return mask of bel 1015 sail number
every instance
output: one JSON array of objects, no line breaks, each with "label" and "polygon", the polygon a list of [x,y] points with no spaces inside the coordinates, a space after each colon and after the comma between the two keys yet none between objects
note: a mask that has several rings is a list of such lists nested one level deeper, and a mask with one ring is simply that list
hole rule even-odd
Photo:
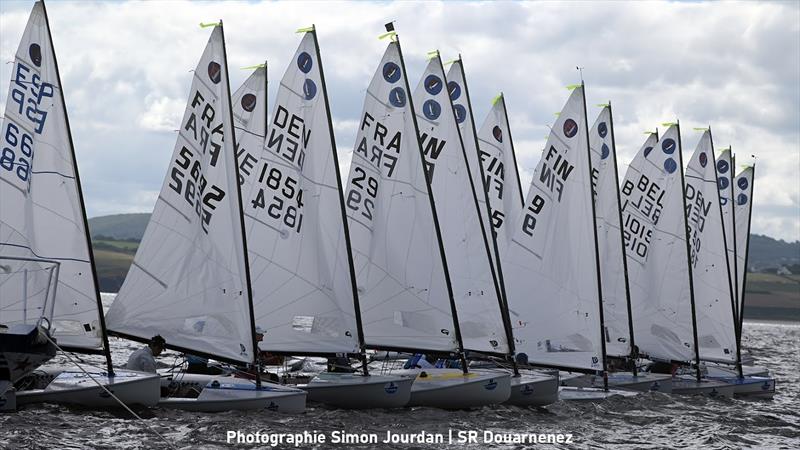
[{"label": "bel 1015 sail number", "polygon": [[258,182],[261,186],[258,190],[256,196],[251,202],[253,209],[266,209],[268,216],[280,222],[299,233],[301,229],[303,216],[302,210],[303,204],[302,200],[303,190],[298,187],[298,181],[290,176],[284,176],[280,168],[265,161],[258,176]]}]

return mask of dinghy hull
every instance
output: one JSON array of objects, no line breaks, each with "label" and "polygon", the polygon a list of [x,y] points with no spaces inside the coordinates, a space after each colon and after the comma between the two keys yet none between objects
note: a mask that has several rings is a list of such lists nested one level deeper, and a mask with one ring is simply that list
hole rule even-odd
[{"label": "dinghy hull", "polygon": [[559,400],[564,401],[592,402],[603,401],[612,398],[626,398],[638,396],[640,392],[615,389],[605,390],[601,388],[582,387],[562,386],[559,389]]},{"label": "dinghy hull", "polygon": [[314,378],[307,384],[297,386],[308,393],[308,400],[341,408],[351,409],[396,408],[405,406],[410,401],[412,386],[415,380],[409,377],[395,376],[379,376],[375,375],[367,376],[343,373],[322,373]]},{"label": "dinghy hull", "polygon": [[[630,372],[615,372],[608,375],[608,381],[609,387],[620,389],[643,392],[659,392],[668,394],[672,392],[672,377],[668,374],[638,373],[636,377]],[[603,377],[595,375],[583,375],[575,377],[563,377],[561,385],[565,386],[582,387],[603,388]]]},{"label": "dinghy hull", "polygon": [[532,406],[539,407],[548,405],[559,401],[559,382],[557,376],[543,375],[519,375],[521,376],[511,378],[511,385],[510,398],[504,403],[517,406]]},{"label": "dinghy hull", "polygon": [[426,369],[408,371],[409,376],[414,377],[409,406],[426,406],[447,409],[464,409],[502,403],[508,400],[511,394],[511,375],[506,372],[472,372],[465,374],[459,369]]},{"label": "dinghy hull", "polygon": [[155,406],[158,402],[160,390],[160,376],[153,374],[131,371],[117,371],[113,377],[109,377],[106,372],[90,371],[83,372],[65,371],[60,373],[43,389],[24,390],[17,393],[17,404],[22,405],[36,403],[53,403],[70,404],[88,407],[119,407],[120,405],[106,390],[106,389],[126,405]]},{"label": "dinghy hull", "polygon": [[[234,410],[259,410],[277,413],[295,414],[304,412],[307,394],[302,390],[269,382],[262,382],[261,389],[256,389],[255,381],[231,376],[218,376],[202,374],[178,374],[162,378],[162,386],[170,392],[170,396],[159,398],[158,407],[198,412],[220,412]],[[191,391],[199,391],[199,395],[192,395]]]},{"label": "dinghy hull", "polygon": [[708,379],[703,379],[699,382],[692,378],[675,377],[672,381],[672,393],[682,395],[704,395],[712,397],[725,398],[733,398],[735,389],[733,385],[720,381]]},{"label": "dinghy hull", "polygon": [[727,383],[734,387],[734,397],[756,398],[771,399],[774,397],[776,388],[776,379],[771,377],[751,376],[745,376],[744,378],[732,377],[713,377],[713,379]]}]

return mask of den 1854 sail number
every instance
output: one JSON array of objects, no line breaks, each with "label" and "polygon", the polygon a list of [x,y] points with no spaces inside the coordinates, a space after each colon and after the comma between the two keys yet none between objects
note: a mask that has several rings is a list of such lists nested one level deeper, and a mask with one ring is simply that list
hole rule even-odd
[{"label": "den 1854 sail number", "polygon": [[267,215],[299,233],[301,229],[303,216],[302,212],[303,204],[302,198],[303,190],[298,187],[298,181],[290,176],[285,176],[277,165],[264,161],[258,178],[259,188],[255,197],[251,202],[253,209],[266,209]]}]

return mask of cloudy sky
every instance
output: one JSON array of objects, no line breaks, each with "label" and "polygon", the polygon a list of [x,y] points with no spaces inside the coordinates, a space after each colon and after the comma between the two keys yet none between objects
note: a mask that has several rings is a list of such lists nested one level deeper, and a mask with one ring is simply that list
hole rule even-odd
[{"label": "cloudy sky", "polygon": [[[126,212],[150,212],[165,174],[194,69],[210,33],[198,23],[224,19],[233,90],[249,75],[240,68],[268,60],[270,80],[279,80],[300,41],[295,29],[317,24],[341,162],[345,170],[349,162],[364,93],[386,43],[377,39],[387,21],[394,20],[401,38],[412,87],[424,68],[426,52],[439,48],[445,61],[462,53],[476,115],[480,122],[489,110],[490,101],[499,91],[505,91],[523,183],[529,182],[551,124],[569,93],[563,86],[580,81],[575,65],[583,66],[591,116],[600,111],[592,105],[612,100],[621,173],[645,138],[643,131],[680,118],[686,162],[700,135],[691,128],[711,125],[718,149],[732,145],[740,164],[758,158],[752,231],[788,240],[800,240],[800,2],[504,2],[391,3],[162,1],[149,3],[131,2],[49,1],[48,11],[70,117],[89,216]],[[13,58],[33,1],[1,0],[0,9],[0,104],[5,105]],[[277,82],[269,88],[273,99]]]}]

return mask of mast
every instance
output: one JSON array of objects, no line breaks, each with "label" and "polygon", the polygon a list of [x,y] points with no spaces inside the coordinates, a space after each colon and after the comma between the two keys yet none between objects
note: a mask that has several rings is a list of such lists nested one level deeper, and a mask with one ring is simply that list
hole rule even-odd
[{"label": "mast", "polygon": [[[511,135],[511,130],[510,125],[508,121],[508,115],[504,98],[504,96],[501,91],[500,101],[502,102],[502,105],[506,123],[506,128],[508,132],[509,145],[511,146],[511,150],[512,156],[514,163],[514,169],[517,176],[517,186],[519,190],[520,194],[520,198],[523,203],[520,205],[524,207],[525,197],[522,190],[517,161],[515,151],[513,144],[513,139]],[[585,98],[584,101],[585,104]]]},{"label": "mast", "polygon": [[[723,242],[726,246],[727,241],[724,220],[722,214],[722,210],[721,199],[719,193],[719,186],[716,162],[716,158],[714,158],[713,134],[711,132],[711,126],[708,127],[711,146],[711,153],[714,164],[714,172],[717,196],[717,201],[719,208],[723,238]],[[734,331],[736,343],[736,365],[739,378],[742,378],[741,357],[737,335],[737,318],[735,298],[732,288],[730,288],[730,298]],[[727,252],[727,247],[725,247],[725,261],[727,269],[728,279],[728,285],[731,286],[731,277],[730,264]]]},{"label": "mast", "polygon": [[467,363],[465,355],[462,336],[458,319],[452,286],[441,236],[441,232],[436,211],[432,189],[425,165],[425,157],[419,141],[419,130],[414,106],[405,66],[400,43],[399,37],[395,34],[395,43],[397,47],[403,75],[404,83],[408,97],[409,105],[413,123],[415,136],[413,138],[416,144],[419,154],[432,214],[435,231],[442,261],[444,274],[450,302],[454,329],[459,348],[459,355],[461,362],[463,372],[468,373]]},{"label": "mast", "polygon": [[693,279],[693,273],[691,261],[691,254],[690,239],[687,214],[685,205],[686,197],[685,181],[682,154],[682,147],[680,135],[680,127],[679,122],[675,124],[678,132],[678,150],[680,173],[681,178],[680,181],[683,209],[684,226],[687,256],[687,263],[689,278],[690,301],[691,307],[696,369],[696,378],[697,382],[701,382],[700,362],[697,325],[694,294]]},{"label": "mast", "polygon": [[[741,305],[741,309],[738,340],[737,351],[740,349],[740,344],[743,331],[744,302],[745,298],[747,275],[747,262],[749,255],[750,235],[752,219],[752,213],[754,197],[755,175],[755,161],[752,167],[751,191],[749,197],[748,225],[745,250],[745,260],[743,278]],[[740,378],[741,376],[741,364],[739,364]]]},{"label": "mast", "polygon": [[594,243],[595,268],[596,270],[600,328],[601,346],[601,355],[603,376],[604,390],[608,391],[608,380],[606,350],[604,314],[600,265],[596,217],[596,211],[594,191],[591,181],[592,162],[591,161],[591,150],[589,144],[589,125],[586,104],[586,98],[585,85],[582,79],[580,86],[582,90],[583,106],[585,125],[587,129],[585,133],[586,139],[586,143],[589,179],[589,197],[591,206],[592,226],[592,231]]},{"label": "mast", "polygon": [[625,288],[627,309],[628,313],[628,321],[630,345],[630,357],[634,362],[632,370],[633,376],[637,378],[637,371],[636,361],[638,357],[635,347],[634,333],[632,313],[632,305],[630,295],[630,291],[627,261],[627,255],[625,249],[625,244],[624,235],[622,231],[622,224],[621,201],[619,191],[619,185],[615,138],[613,117],[613,113],[610,99],[608,103],[610,122],[612,146],[614,152],[614,173],[615,179],[617,206],[620,228],[620,241],[621,245]]},{"label": "mast", "polygon": [[[516,378],[520,375],[517,363],[514,357],[515,349],[514,340],[506,297],[506,292],[496,235],[493,229],[490,228],[489,232],[491,236],[496,261],[494,266],[496,269],[496,276],[501,293],[498,299],[500,303],[501,315],[509,348],[509,356],[511,360],[513,368],[513,374]],[[479,174],[482,181],[481,186],[488,214],[490,227],[492,227],[492,212],[490,202],[486,188],[483,184],[485,178],[483,166],[480,159],[480,150],[468,86],[463,66],[463,60],[459,54],[459,68],[462,73],[462,78],[464,85],[464,91],[471,120],[471,124],[477,156]],[[483,227],[483,220],[480,225]],[[502,102],[502,93],[500,99]]]},{"label": "mast", "polygon": [[362,362],[363,376],[369,376],[368,366],[365,349],[366,345],[365,343],[359,299],[357,291],[357,283],[356,279],[348,225],[345,210],[345,205],[341,187],[342,183],[337,154],[327,90],[321,56],[316,33],[315,25],[312,24],[311,31],[315,47],[317,59],[319,66],[320,76],[322,87],[322,92],[325,103],[327,121],[330,134],[331,146],[337,184],[337,190],[340,206],[341,217],[344,230],[345,245],[347,253],[351,285],[360,352],[360,358]]},{"label": "mast", "polygon": [[[456,123],[456,128],[458,132],[460,146],[464,159],[467,175],[472,193],[476,213],[478,216],[478,220],[482,235],[485,249],[490,268],[492,272],[492,277],[504,326],[504,331],[506,332],[508,341],[508,336],[505,317],[503,313],[504,308],[503,297],[499,285],[497,275],[497,270],[493,261],[488,241],[486,238],[486,231],[483,220],[480,216],[480,208],[475,190],[475,186],[469,165],[464,144],[463,137],[461,134],[460,128]],[[437,53],[436,57],[439,63],[444,79],[444,85],[448,86],[448,81],[442,64],[440,55]],[[448,100],[455,120],[456,115],[454,106],[448,91]],[[513,344],[509,341],[509,352],[513,348]],[[462,70],[462,79],[466,79],[465,78]],[[480,166],[480,160],[478,157],[478,165]],[[482,171],[481,172],[481,180],[483,180]],[[461,58],[459,54],[459,62],[461,62]],[[468,101],[468,93],[465,89]]]},{"label": "mast", "polygon": [[48,37],[53,55],[54,59],[54,64],[62,105],[72,162],[81,213],[84,229],[87,251],[92,268],[91,272],[93,280],[98,312],[99,323],[101,330],[101,336],[103,347],[103,352],[106,359],[106,368],[109,376],[113,378],[114,374],[105,322],[105,317],[99,289],[96,267],[93,251],[80,178],[70,124],[63,92],[63,86],[61,81],[59,68],[49,24],[49,19],[47,14],[45,2],[42,0],[42,5]]},{"label": "mast", "polygon": [[[256,382],[256,389],[261,389],[261,380],[259,358],[259,349],[256,334],[256,330],[252,297],[252,291],[246,233],[242,203],[241,187],[239,182],[240,176],[239,169],[239,165],[234,153],[233,157],[236,180],[236,193],[238,201],[239,215],[242,238],[242,249],[244,256],[244,261],[246,281],[246,288],[250,319],[252,343],[253,347],[253,362],[255,370]],[[221,19],[219,23],[222,39],[222,46],[225,68],[225,79],[229,104],[228,112],[231,126],[232,128],[234,123],[232,109],[230,102],[230,85],[228,69],[227,56],[223,24]],[[236,147],[235,138],[235,131],[231,129],[231,135],[234,140],[232,149]]]}]

